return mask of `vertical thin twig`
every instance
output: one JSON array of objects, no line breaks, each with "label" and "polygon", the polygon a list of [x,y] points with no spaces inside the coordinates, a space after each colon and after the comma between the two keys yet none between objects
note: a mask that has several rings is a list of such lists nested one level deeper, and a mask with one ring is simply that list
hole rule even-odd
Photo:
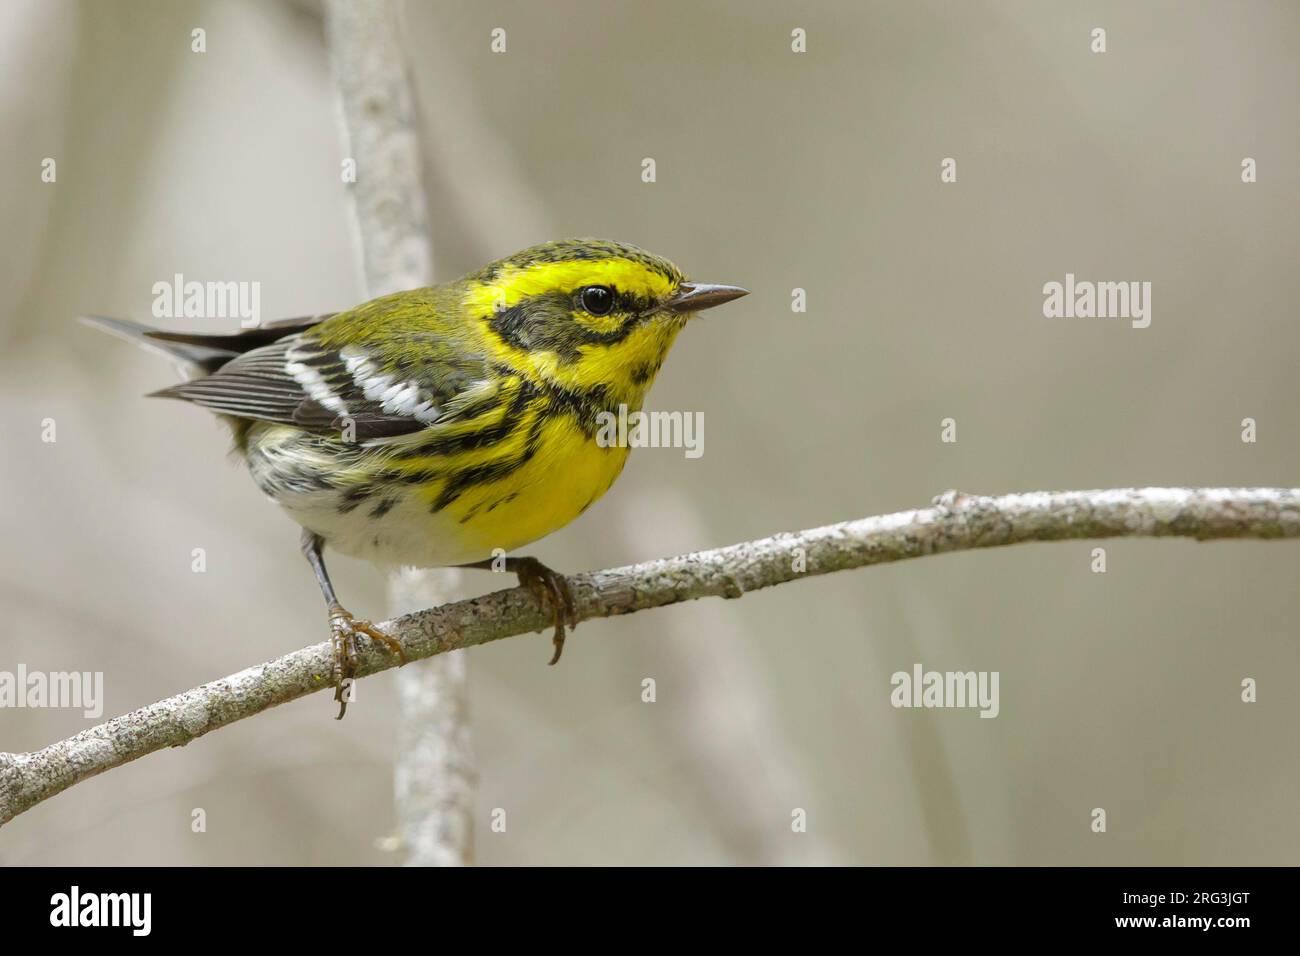
[{"label": "vertical thin twig", "polygon": [[[352,191],[366,285],[371,297],[432,283],[432,246],[421,177],[418,132],[395,6],[390,0],[328,0],[325,6],[327,38],[342,110],[344,130],[356,176]],[[399,670],[400,725],[395,775],[397,813],[407,865],[464,865],[472,862],[472,803],[475,775],[468,719],[466,662],[461,651]],[[458,571],[398,572],[389,581],[390,612],[395,615],[445,602],[458,577]]]}]

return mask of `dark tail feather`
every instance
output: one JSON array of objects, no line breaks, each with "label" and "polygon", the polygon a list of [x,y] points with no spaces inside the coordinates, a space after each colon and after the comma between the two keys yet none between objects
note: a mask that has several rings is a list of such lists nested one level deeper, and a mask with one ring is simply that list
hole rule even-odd
[{"label": "dark tail feather", "polygon": [[151,339],[201,346],[218,350],[243,353],[274,342],[317,325],[332,314],[323,314],[314,316],[286,319],[263,323],[253,328],[245,328],[235,332],[213,334],[148,330],[145,334]]},{"label": "dark tail feather", "polygon": [[86,325],[99,329],[111,335],[172,359],[180,361],[205,374],[212,373],[238,355],[239,351],[160,338],[155,335],[156,330],[142,324],[131,321],[98,316],[80,316],[79,321]]}]

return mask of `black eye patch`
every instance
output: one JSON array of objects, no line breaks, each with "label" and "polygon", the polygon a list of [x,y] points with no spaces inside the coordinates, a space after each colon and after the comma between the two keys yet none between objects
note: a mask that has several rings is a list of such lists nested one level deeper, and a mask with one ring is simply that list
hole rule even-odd
[{"label": "black eye patch", "polygon": [[[606,286],[585,286],[571,292],[554,291],[535,294],[508,308],[498,308],[488,320],[490,329],[506,344],[527,351],[553,351],[566,363],[580,358],[582,346],[597,344],[612,345],[622,341],[652,314],[653,302]],[[597,288],[609,293],[609,307],[603,315],[617,314],[622,317],[615,328],[597,329],[571,316],[575,307],[593,315],[582,294]],[[592,301],[591,306],[604,307],[602,301]]]}]

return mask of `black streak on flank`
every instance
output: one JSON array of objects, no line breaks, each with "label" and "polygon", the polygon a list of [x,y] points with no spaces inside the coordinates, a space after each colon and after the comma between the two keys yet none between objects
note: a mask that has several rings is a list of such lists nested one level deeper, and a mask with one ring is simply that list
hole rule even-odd
[{"label": "black streak on flank", "polygon": [[342,493],[340,502],[336,509],[339,514],[347,514],[354,510],[364,501],[374,493],[374,489],[367,485],[354,485]]},{"label": "black streak on flank", "polygon": [[518,497],[518,492],[513,492],[501,498],[497,499],[491,502],[487,509],[489,513],[501,505],[510,503]]},{"label": "black streak on flank", "polygon": [[538,447],[541,428],[547,418],[546,409],[540,409],[530,429],[525,449],[518,457],[466,469],[453,475],[446,483],[441,492],[430,508],[430,513],[437,513],[474,486],[496,482],[511,475],[534,457]]}]

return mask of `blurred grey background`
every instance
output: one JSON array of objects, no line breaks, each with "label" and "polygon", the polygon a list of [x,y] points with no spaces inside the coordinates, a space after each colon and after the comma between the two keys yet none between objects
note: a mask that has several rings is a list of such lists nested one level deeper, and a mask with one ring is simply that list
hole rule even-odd
[{"label": "blurred grey background", "polygon": [[[528,550],[561,570],[616,565],[924,503],[947,487],[982,493],[1127,485],[1298,485],[1300,9],[1294,2],[567,3],[407,3],[404,34],[419,101],[438,277],[449,278],[534,242],[570,235],[612,236],[656,250],[698,278],[746,285],[755,294],[686,330],[651,395],[651,408],[704,411],[705,455],[639,450],[613,491],[574,525]],[[506,640],[470,653],[474,740],[480,767],[476,853],[481,864],[1283,864],[1297,861],[1299,547],[1294,542],[1110,541],[1107,574],[1091,573],[1090,541],[953,555],[811,579],[727,602],[707,601],[580,626],[556,669],[543,635]],[[324,612],[292,527],[228,458],[225,430],[203,410],[139,397],[174,380],[168,364],[72,323],[79,311],[149,319],[153,283],[172,278],[260,281],[264,318],[339,309],[363,297],[340,161],[343,153],[319,10],[304,3],[0,0],[0,429],[0,669],[105,671],[107,718],[325,637]],[[319,694],[78,785],[0,829],[0,862],[8,864],[391,864],[394,707],[391,673],[364,681],[345,722]],[[889,676],[919,661],[928,669],[1000,671],[1001,715],[892,709]],[[1070,272],[1081,278],[1152,281],[1153,324],[1042,318],[1042,286]],[[32,750],[90,725],[75,710],[0,710],[0,751]],[[371,567],[334,557],[335,583],[353,611],[383,617],[384,581]],[[500,586],[491,576],[466,573],[466,596]],[[1242,678],[1259,680],[1259,703],[1240,702]],[[1108,53],[1089,52],[1091,28],[1107,29]],[[1091,808],[1107,808],[1108,833],[1089,831]],[[939,183],[942,158],[957,159],[958,183]],[[492,28],[507,29],[507,54],[489,52]],[[957,444],[939,442],[942,418],[957,419]],[[1258,443],[1240,441],[1242,418],[1258,420]],[[791,313],[792,288],[807,289],[808,313]],[[507,833],[489,831],[492,808],[508,811]],[[192,28],[207,30],[207,53],[190,53]],[[641,703],[642,678],[657,679],[658,702]],[[1259,182],[1240,182],[1245,156],[1257,159]],[[191,573],[192,548],[206,548],[208,572]],[[641,182],[642,157],[656,158],[658,182]],[[807,810],[808,832],[791,833],[791,809]],[[57,183],[40,182],[42,158],[57,160]],[[790,52],[793,28],[807,30],[807,54]],[[42,419],[56,419],[57,443],[41,442]],[[195,807],[207,811],[207,833],[190,832]]]}]

